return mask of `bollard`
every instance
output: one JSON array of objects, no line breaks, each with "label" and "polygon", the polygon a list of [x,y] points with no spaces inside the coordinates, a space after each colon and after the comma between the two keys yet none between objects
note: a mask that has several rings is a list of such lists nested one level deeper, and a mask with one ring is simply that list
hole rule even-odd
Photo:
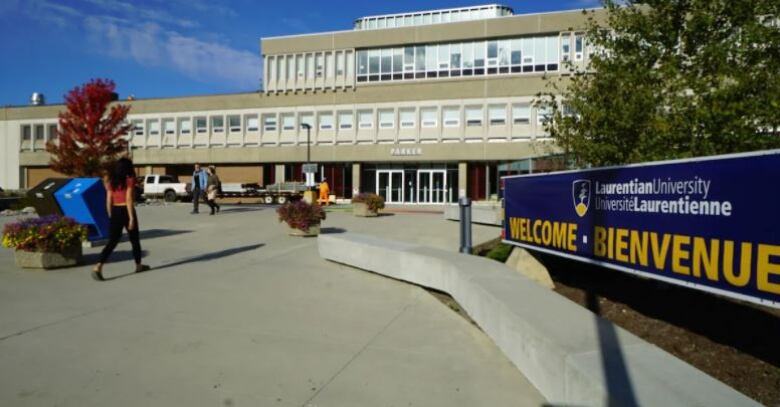
[{"label": "bollard", "polygon": [[472,246],[471,219],[471,201],[468,197],[460,197],[458,202],[460,210],[460,253],[471,254]]}]

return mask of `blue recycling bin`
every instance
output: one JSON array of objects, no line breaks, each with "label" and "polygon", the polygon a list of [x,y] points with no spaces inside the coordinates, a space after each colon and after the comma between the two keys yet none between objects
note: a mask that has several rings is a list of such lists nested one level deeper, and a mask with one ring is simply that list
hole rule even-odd
[{"label": "blue recycling bin", "polygon": [[108,239],[109,219],[106,209],[106,191],[102,180],[98,178],[74,178],[54,193],[55,199],[61,208],[64,216],[71,217],[79,223],[88,226],[88,240],[93,241]]}]

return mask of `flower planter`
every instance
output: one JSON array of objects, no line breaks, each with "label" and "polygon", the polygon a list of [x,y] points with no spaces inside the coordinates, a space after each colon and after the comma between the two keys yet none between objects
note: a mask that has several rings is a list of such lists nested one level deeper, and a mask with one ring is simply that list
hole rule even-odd
[{"label": "flower planter", "polygon": [[299,229],[295,228],[289,228],[289,236],[310,237],[314,237],[320,234],[320,223],[314,224],[310,226],[307,230],[303,231]]},{"label": "flower planter", "polygon": [[31,252],[20,250],[15,250],[15,261],[17,266],[21,268],[36,269],[51,269],[74,266],[78,264],[81,259],[82,253],[82,249],[81,245],[74,245],[61,252]]},{"label": "flower planter", "polygon": [[360,217],[378,217],[378,211],[373,211],[369,208],[367,204],[362,202],[354,202],[353,205],[353,215]]}]

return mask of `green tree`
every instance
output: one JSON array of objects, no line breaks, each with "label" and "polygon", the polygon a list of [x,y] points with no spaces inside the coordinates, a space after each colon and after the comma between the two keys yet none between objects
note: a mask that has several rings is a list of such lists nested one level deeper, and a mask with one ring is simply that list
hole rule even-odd
[{"label": "green tree", "polygon": [[588,16],[586,43],[591,53],[588,67],[576,70],[570,63],[571,75],[548,79],[549,92],[538,95],[537,106],[549,109],[551,115],[546,127],[556,142],[576,164],[597,166],[758,150],[780,147],[780,5],[777,0],[654,0],[642,2],[628,1],[621,5],[605,0],[604,13],[584,11]]}]

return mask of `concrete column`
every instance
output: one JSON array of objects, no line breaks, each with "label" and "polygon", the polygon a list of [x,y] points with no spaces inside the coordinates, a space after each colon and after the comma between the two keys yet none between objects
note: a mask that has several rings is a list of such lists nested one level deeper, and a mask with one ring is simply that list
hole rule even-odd
[{"label": "concrete column", "polygon": [[353,196],[360,193],[361,177],[361,163],[352,163],[352,178]]},{"label": "concrete column", "polygon": [[281,183],[285,181],[285,165],[283,164],[276,164],[275,167],[275,183]]},{"label": "concrete column", "polygon": [[459,184],[458,198],[467,196],[468,171],[468,166],[466,162],[459,162],[458,167],[458,186]]}]

